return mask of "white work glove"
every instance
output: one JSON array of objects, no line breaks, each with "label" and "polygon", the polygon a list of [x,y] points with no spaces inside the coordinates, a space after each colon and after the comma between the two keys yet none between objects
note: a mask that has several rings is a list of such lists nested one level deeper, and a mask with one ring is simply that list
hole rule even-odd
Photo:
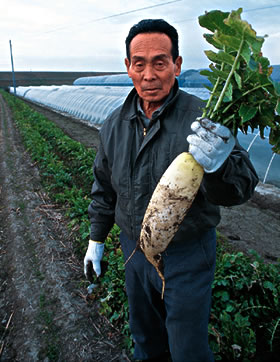
[{"label": "white work glove", "polygon": [[206,118],[197,118],[197,120],[191,124],[191,128],[195,133],[187,137],[187,141],[189,142],[189,151],[195,159],[204,169],[206,173],[212,173],[218,170],[229,156],[235,144],[235,139],[230,130],[221,124],[215,123]]},{"label": "white work glove", "polygon": [[93,271],[96,273],[97,277],[101,274],[101,261],[103,256],[104,250],[104,243],[98,242],[91,240],[90,239],[88,247],[84,260],[84,272],[85,276],[89,279],[88,272],[88,265],[91,261],[93,267]]}]

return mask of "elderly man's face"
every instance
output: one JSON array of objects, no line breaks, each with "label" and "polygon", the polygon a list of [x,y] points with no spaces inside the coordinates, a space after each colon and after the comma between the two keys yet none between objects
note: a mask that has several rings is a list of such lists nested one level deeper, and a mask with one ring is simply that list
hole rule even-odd
[{"label": "elderly man's face", "polygon": [[175,77],[179,75],[181,71],[182,58],[179,57],[173,62],[171,51],[172,47],[172,43],[169,37],[163,33],[142,33],[134,37],[130,44],[130,62],[126,57],[125,62],[129,76],[132,80],[138,94],[142,100],[144,105],[149,106],[150,103],[154,103],[156,108],[162,104],[173,86],[175,81]]}]

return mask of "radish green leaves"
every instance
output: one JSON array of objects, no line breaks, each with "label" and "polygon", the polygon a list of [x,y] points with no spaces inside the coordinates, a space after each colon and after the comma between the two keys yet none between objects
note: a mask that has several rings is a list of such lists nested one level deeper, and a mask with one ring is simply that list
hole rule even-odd
[{"label": "radish green leaves", "polygon": [[238,129],[247,134],[249,126],[253,130],[258,129],[261,137],[264,137],[264,130],[267,126],[270,130],[269,140],[275,153],[280,153],[280,84],[275,82],[271,78],[272,68],[268,59],[263,56],[261,49],[265,38],[257,36],[249,23],[241,19],[242,8],[236,11],[224,12],[217,10],[210,11],[199,17],[199,24],[210,31],[210,34],[204,34],[206,41],[216,48],[217,52],[210,50],[205,51],[207,58],[212,62],[209,67],[210,70],[202,70],[200,74],[207,76],[212,85],[208,88],[211,93],[203,112],[203,116],[229,127],[236,136]]}]

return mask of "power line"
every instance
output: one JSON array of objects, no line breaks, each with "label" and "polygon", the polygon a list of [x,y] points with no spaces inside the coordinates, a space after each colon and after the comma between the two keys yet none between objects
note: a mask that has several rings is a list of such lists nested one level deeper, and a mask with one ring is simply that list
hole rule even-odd
[{"label": "power line", "polygon": [[[74,25],[75,26],[79,26],[91,23],[109,19],[125,15],[141,11],[153,8],[167,5],[178,2],[183,1],[181,0],[172,0],[174,1],[170,1],[163,3],[149,6],[132,10],[115,14],[104,17],[99,18],[95,19],[85,22]],[[58,28],[45,32],[46,33],[50,33],[55,32],[66,29],[70,27],[73,27],[72,23],[71,25],[66,26]]]},{"label": "power line", "polygon": [[172,1],[166,2],[161,4],[153,5],[137,9],[120,13],[104,17],[94,20],[86,22],[87,23],[89,23],[97,21],[105,20],[111,18],[112,18],[120,16],[125,15],[136,12],[153,8],[167,5],[173,3],[179,2],[183,0],[174,0]]},{"label": "power line", "polygon": [[[280,7],[280,5],[271,5],[273,6],[269,6],[257,8],[245,10],[243,10],[243,13],[247,12],[251,12],[260,10],[264,10],[273,8]],[[193,21],[198,19],[194,18],[190,18],[188,19],[184,19],[179,21],[173,22],[176,23],[180,23]]]},{"label": "power line", "polygon": [[273,8],[280,7],[280,5],[272,5],[274,6],[269,6],[257,8],[245,10],[242,12],[248,12],[262,10],[269,9]]}]

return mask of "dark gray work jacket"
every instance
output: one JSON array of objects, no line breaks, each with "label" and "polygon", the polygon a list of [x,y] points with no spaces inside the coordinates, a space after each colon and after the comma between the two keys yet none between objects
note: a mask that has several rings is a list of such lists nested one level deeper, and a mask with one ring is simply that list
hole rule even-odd
[{"label": "dark gray work jacket", "polygon": [[[200,99],[179,89],[176,81],[173,91],[174,95],[170,101],[152,121],[152,125],[144,138],[143,129],[137,111],[137,94],[135,88],[130,92],[123,105],[115,110],[104,123],[100,132],[100,146],[93,166],[94,180],[92,191],[92,201],[89,207],[89,215],[91,223],[91,240],[104,241],[115,222],[130,239],[135,240],[139,238],[143,217],[152,194],[161,176],[177,155],[188,150],[188,143],[185,138],[192,132],[190,127],[193,121],[202,114],[201,110],[204,104]],[[190,237],[195,237],[218,224],[220,220],[219,205],[229,206],[243,203],[250,198],[257,183],[258,178],[245,150],[237,142],[236,146],[229,157],[221,168],[213,174],[205,174],[199,191],[188,213],[176,234],[173,240],[183,240]]]}]

